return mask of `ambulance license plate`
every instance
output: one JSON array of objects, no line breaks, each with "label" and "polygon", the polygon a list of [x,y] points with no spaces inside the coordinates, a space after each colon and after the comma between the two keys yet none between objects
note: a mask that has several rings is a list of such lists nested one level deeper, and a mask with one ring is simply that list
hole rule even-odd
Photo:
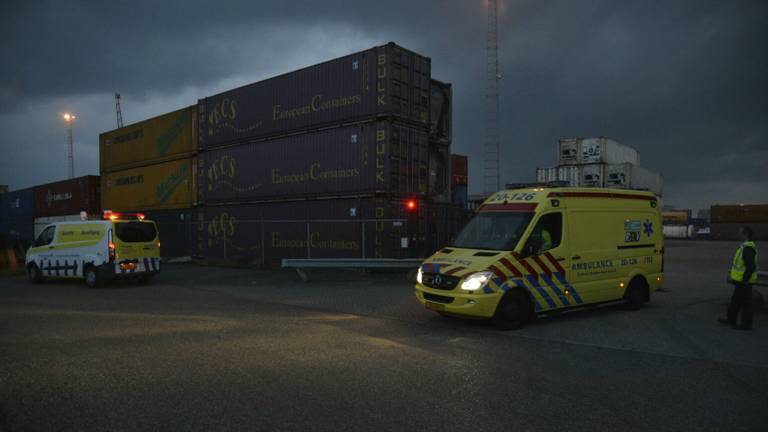
[{"label": "ambulance license plate", "polygon": [[426,301],[424,306],[428,309],[436,311],[444,311],[445,309],[445,305],[443,304]]}]

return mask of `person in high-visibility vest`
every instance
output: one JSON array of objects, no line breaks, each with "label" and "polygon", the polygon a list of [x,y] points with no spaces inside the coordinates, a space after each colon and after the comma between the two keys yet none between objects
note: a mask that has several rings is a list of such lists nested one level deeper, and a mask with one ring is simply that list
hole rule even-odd
[{"label": "person in high-visibility vest", "polygon": [[541,236],[542,244],[541,251],[544,252],[549,250],[553,248],[552,236],[551,236],[550,232],[547,228],[543,228],[541,232]]},{"label": "person in high-visibility vest", "polygon": [[[757,282],[757,268],[758,254],[756,245],[753,239],[753,233],[750,227],[743,227],[740,231],[743,241],[735,254],[728,278],[729,282],[734,283],[734,290],[728,310],[726,318],[720,319],[721,323],[730,325],[739,330],[752,330],[752,285]],[[741,322],[736,321],[740,312]]]}]

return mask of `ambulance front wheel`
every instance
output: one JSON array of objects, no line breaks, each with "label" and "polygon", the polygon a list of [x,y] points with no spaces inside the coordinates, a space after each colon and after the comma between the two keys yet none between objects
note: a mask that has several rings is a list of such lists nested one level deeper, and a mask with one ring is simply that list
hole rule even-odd
[{"label": "ambulance front wheel", "polygon": [[37,265],[33,263],[28,266],[27,272],[30,282],[35,283],[41,283],[44,279],[40,270],[37,266]]},{"label": "ambulance front wheel", "polygon": [[102,278],[97,270],[93,265],[86,267],[84,276],[86,285],[90,288],[98,288],[102,283]]},{"label": "ambulance front wheel", "polygon": [[500,301],[495,314],[492,320],[495,326],[503,330],[515,330],[521,328],[527,322],[531,320],[533,316],[533,312],[530,301],[526,295],[521,291],[517,290],[513,290],[506,294]]}]

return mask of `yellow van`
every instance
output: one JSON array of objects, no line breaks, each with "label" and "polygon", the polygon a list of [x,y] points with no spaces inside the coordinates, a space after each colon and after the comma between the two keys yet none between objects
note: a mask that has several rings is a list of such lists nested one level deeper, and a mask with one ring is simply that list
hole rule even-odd
[{"label": "yellow van", "polygon": [[157,228],[154,222],[144,219],[143,214],[121,214],[106,212],[104,220],[92,220],[54,223],[46,227],[35,240],[26,255],[26,267],[29,280],[36,284],[47,278],[82,278],[89,287],[94,288],[99,286],[108,279],[123,278],[135,278],[148,283],[160,270],[160,243]]},{"label": "yellow van", "polygon": [[416,297],[426,307],[441,314],[475,318],[490,318],[502,329],[516,329],[540,313],[621,301],[630,309],[639,309],[663,283],[664,247],[660,209],[656,196],[650,192],[616,189],[560,187],[515,189],[495,193],[482,204],[476,214],[457,236],[453,245],[442,249],[423,262],[417,273]]}]

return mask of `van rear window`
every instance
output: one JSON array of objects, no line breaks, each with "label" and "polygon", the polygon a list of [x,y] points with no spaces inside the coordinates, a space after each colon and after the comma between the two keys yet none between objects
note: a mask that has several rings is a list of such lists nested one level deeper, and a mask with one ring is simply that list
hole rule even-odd
[{"label": "van rear window", "polygon": [[115,233],[118,239],[124,242],[132,243],[145,242],[150,242],[154,240],[157,234],[155,223],[147,222],[132,221],[130,222],[115,222]]}]

